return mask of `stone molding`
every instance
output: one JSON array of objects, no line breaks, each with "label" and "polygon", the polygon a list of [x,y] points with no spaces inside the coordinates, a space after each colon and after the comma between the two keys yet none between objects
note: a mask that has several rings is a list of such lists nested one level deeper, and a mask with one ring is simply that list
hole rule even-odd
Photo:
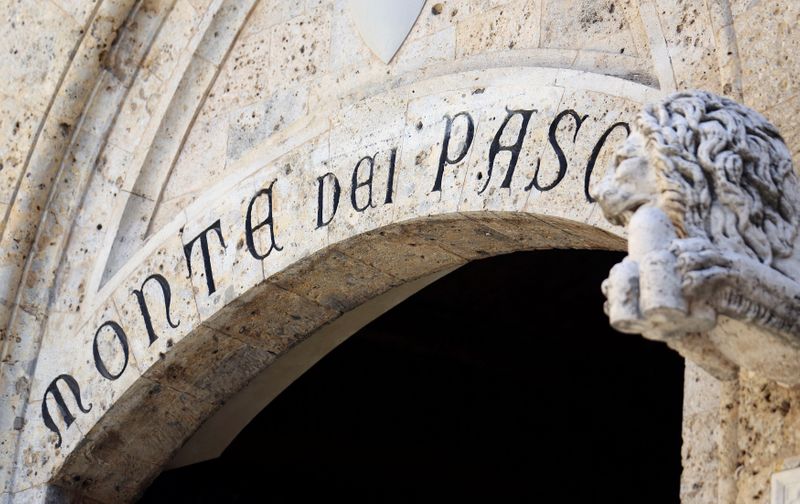
[{"label": "stone molding", "polygon": [[[23,431],[22,446],[41,452],[59,444],[61,484],[108,501],[139,490],[206,416],[246,382],[246,373],[226,379],[221,390],[209,382],[198,390],[196,383],[210,378],[176,376],[174,368],[186,373],[216,369],[229,356],[232,360],[264,352],[263,359],[251,364],[254,374],[315,328],[395,285],[482,256],[540,247],[619,248],[622,241],[611,233],[585,196],[593,162],[603,163],[607,131],[624,138],[624,129],[616,126],[630,110],[659,92],[615,78],[544,68],[511,68],[462,73],[402,86],[343,109],[327,120],[312,117],[293,143],[276,147],[268,144],[240,160],[232,174],[156,233],[102,288],[75,325],[74,337],[47,337],[32,386],[33,410],[45,414],[43,399],[48,400],[47,416],[33,418]],[[280,298],[284,307],[269,315],[273,330],[251,330],[267,341],[242,339],[249,329],[231,328],[230,317],[241,317],[245,306],[269,306],[263,296]],[[146,425],[137,412],[146,411],[153,417],[172,416],[180,429],[154,444],[126,444],[113,450],[121,438]],[[57,377],[70,375],[80,387],[79,396],[88,411],[71,410],[75,419],[67,425],[57,420],[52,384],[70,398],[70,391]],[[74,344],[90,353],[95,344],[106,374],[90,362],[66,370],[61,358]],[[510,157],[496,158],[494,173],[482,171],[493,149],[510,149],[515,140],[503,131],[519,131],[516,170],[509,169]],[[118,490],[111,471],[125,456],[129,486]],[[283,336],[285,328],[298,324],[281,320],[281,312],[315,324]],[[216,360],[182,349],[227,345]],[[539,103],[538,114],[531,114],[525,125],[517,120],[527,103]],[[152,334],[136,301],[140,291],[152,320]],[[395,254],[408,249],[408,260],[383,262],[391,248]],[[249,232],[244,224],[252,212],[252,222],[269,224]],[[166,399],[145,405],[154,388]],[[341,196],[332,197],[334,180],[341,186]],[[600,120],[589,122],[593,110],[601,110]],[[441,190],[435,190],[437,170],[441,172]],[[531,180],[538,180],[542,190],[532,189]],[[162,275],[163,284],[153,281],[153,274]],[[49,463],[59,466],[59,458],[51,455]],[[206,251],[197,237],[207,236]],[[555,147],[563,148],[563,166]],[[329,213],[339,200],[335,219]],[[124,335],[106,322],[118,323]],[[287,314],[285,306],[301,303]],[[467,117],[475,129],[466,131]],[[264,259],[251,257],[255,249]]]},{"label": "stone molding", "polygon": [[[278,159],[292,150],[292,135],[309,130],[303,142],[329,127],[331,117],[367,98],[420,82],[462,75],[494,68],[495,75],[529,66],[525,78],[538,85],[538,71],[563,77],[553,85],[584,79],[601,81],[598,94],[633,84],[666,90],[701,87],[729,95],[761,110],[784,131],[790,147],[797,145],[793,93],[797,69],[793,38],[779,39],[783,19],[792,19],[797,6],[790,2],[772,8],[768,3],[642,0],[615,2],[616,12],[600,14],[601,22],[585,26],[584,4],[579,14],[571,2],[472,1],[460,3],[457,14],[432,16],[429,4],[392,65],[374,65],[356,39],[351,39],[338,2],[307,0],[287,9],[277,2],[102,0],[87,9],[83,3],[51,0],[35,3],[47,19],[64,18],[51,28],[58,46],[43,86],[1,90],[3,111],[25,110],[20,131],[37,131],[31,148],[20,147],[25,163],[15,174],[13,198],[0,191],[0,210],[4,215],[0,326],[3,332],[2,400],[11,407],[0,413],[3,460],[16,460],[0,469],[0,501],[15,492],[17,501],[44,500],[45,482],[53,479],[64,456],[51,457],[30,443],[17,445],[18,426],[30,441],[38,403],[25,410],[31,385],[40,396],[58,353],[89,358],[82,331],[115,291],[100,285],[120,286],[148,258],[129,251],[155,251],[171,232],[174,251],[186,244],[174,238],[191,200],[193,219],[216,200],[200,193],[235,188],[248,158],[255,175],[258,159]],[[257,41],[297,29],[301,21],[330,38],[315,77],[292,78],[288,89],[275,89],[258,78],[259,71],[285,75],[279,59],[238,65],[241,55],[266,53]],[[595,217],[569,213],[570,198],[551,202],[565,211],[557,217],[535,215],[536,227],[517,226],[500,203],[479,217],[513,241],[521,229],[558,236],[547,243],[586,243],[574,238],[580,222],[621,233]],[[718,348],[728,332],[741,332],[734,322],[725,320],[710,336],[717,340],[691,346],[727,377],[735,374]],[[292,119],[275,134],[248,130],[246,118],[268,106]],[[35,478],[21,472],[12,485],[8,469],[48,459]],[[214,136],[232,139],[237,145],[212,161]],[[57,346],[41,352],[64,333],[81,336],[72,349]],[[201,191],[192,185],[191,165],[208,181]],[[128,234],[132,235],[119,255],[112,250],[115,237]],[[620,242],[599,234],[591,246],[618,246]],[[5,61],[15,77],[26,62],[10,58]],[[641,104],[661,96],[654,88],[646,98],[626,97]],[[473,218],[471,202],[452,218]],[[618,40],[632,40],[619,55]],[[26,99],[34,92],[41,92],[32,106]],[[138,145],[130,138],[153,138]],[[86,493],[111,491],[87,487]],[[688,482],[700,476],[683,473]],[[119,313],[113,302],[108,315]]]}]

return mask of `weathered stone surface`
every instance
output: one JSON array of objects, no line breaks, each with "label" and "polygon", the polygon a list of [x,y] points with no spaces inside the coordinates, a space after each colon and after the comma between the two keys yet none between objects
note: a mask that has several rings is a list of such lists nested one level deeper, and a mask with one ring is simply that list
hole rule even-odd
[{"label": "weathered stone surface", "polygon": [[[194,297],[194,286],[187,276],[188,270],[186,259],[182,253],[182,243],[177,236],[170,240],[167,245],[156,250],[152,257],[125,280],[113,294],[113,300],[119,312],[119,321],[132,335],[130,339],[131,353],[136,359],[136,363],[141,373],[147,369],[175,344],[200,323],[200,317]],[[144,315],[141,303],[145,304],[149,317]],[[169,292],[169,307],[166,301]],[[181,251],[175,255],[172,250]]]},{"label": "weathered stone surface", "polygon": [[[570,0],[560,2],[546,1],[543,13],[542,46],[557,48],[582,48],[584,43],[594,50],[615,53],[637,54],[637,49],[621,2],[614,1]],[[574,33],[583,33],[582,40],[575,41]]]},{"label": "weathered stone surface", "polygon": [[720,77],[717,52],[713,26],[706,2],[698,0],[690,0],[678,3],[667,0],[657,0],[655,3],[659,11],[659,18],[666,41],[667,48],[675,77],[677,89],[704,89],[714,92],[721,92]]},{"label": "weathered stone surface", "polygon": [[718,420],[715,412],[709,412],[685,415],[683,421],[683,437],[684,441],[682,452],[683,476],[681,482],[681,503],[701,504],[716,502],[717,496],[717,466],[718,449],[717,440],[718,434],[716,424]]},{"label": "weathered stone surface", "polygon": [[[244,107],[240,111],[230,118],[230,132],[228,140],[226,158],[232,160],[238,160],[242,153],[251,150],[254,146],[265,140],[283,128],[292,123],[307,113],[306,105],[308,96],[308,89],[301,85],[296,85],[274,91],[266,100],[261,100]],[[229,125],[217,122],[210,125],[214,130],[224,129]],[[219,164],[225,164],[222,158]]]},{"label": "weathered stone surface", "polygon": [[[600,180],[625,130],[618,125],[600,145],[601,136],[617,123],[630,121],[640,106],[676,89],[703,87],[738,99],[762,112],[778,126],[791,152],[798,152],[796,30],[798,11],[794,2],[736,0],[671,2],[658,0],[480,0],[428,2],[389,66],[370,53],[355,31],[344,0],[266,1],[55,0],[2,3],[0,60],[0,319],[2,412],[0,422],[0,501],[27,502],[74,498],[130,502],[209,413],[306,336],[377,294],[426,274],[477,258],[518,250],[553,247],[623,249],[622,229],[604,223],[599,208],[586,198],[587,183]],[[743,407],[736,431],[722,410],[714,411],[715,383],[704,376],[696,387],[687,379],[683,501],[704,503],[737,495],[740,502],[766,502],[768,475],[800,452],[792,436],[793,390],[747,375],[738,393]],[[64,443],[55,450],[56,435],[41,422],[43,390],[62,372],[74,376],[91,411],[78,414],[70,429],[57,417]],[[117,381],[99,376],[91,349],[96,329],[106,319],[121,323],[131,350],[126,371]],[[151,343],[134,291],[154,272],[171,283],[170,325],[159,286],[152,279],[143,290],[157,338]],[[217,289],[211,296],[200,241],[193,243],[191,276],[183,248],[218,219],[226,247],[210,231],[208,257]],[[121,348],[107,327],[101,335],[100,358],[118,370]],[[533,110],[520,144],[514,174],[504,188],[523,115],[515,114],[500,131],[511,110]],[[332,210],[334,175],[339,185],[337,214],[321,224],[318,203]],[[738,472],[726,454],[736,437],[743,456]],[[253,196],[272,186],[272,202],[262,195],[253,203],[250,234],[244,222]],[[763,354],[791,368],[792,357]],[[46,485],[49,480],[70,488],[66,494]],[[319,197],[319,177],[326,177],[325,193]],[[78,412],[67,389],[63,389],[71,410]],[[441,187],[433,184],[443,161]],[[496,139],[492,177],[487,172]],[[592,174],[586,172],[596,147]],[[270,254],[256,259],[250,249]],[[449,146],[442,154],[449,122]]]},{"label": "weathered stone surface", "polygon": [[181,342],[175,350],[165,354],[165,358],[151,368],[146,377],[163,385],[186,393],[197,400],[214,404],[222,402],[233,392],[239,390],[255,373],[263,368],[274,358],[274,354],[243,344],[241,340],[227,335],[205,326],[200,326],[195,331],[192,337]]},{"label": "weathered stone surface", "polygon": [[300,339],[338,316],[340,312],[334,309],[323,306],[303,296],[287,290],[271,282],[266,282],[238,300],[236,306],[206,322],[207,325],[216,329],[221,333],[250,345],[264,349],[276,355],[285,350]]},{"label": "weathered stone surface", "polygon": [[785,388],[748,373],[743,373],[740,378],[741,388],[740,392],[741,400],[738,425],[739,470],[737,470],[738,502],[767,502],[769,497],[769,482],[771,473],[783,469],[784,462],[795,457],[800,449],[798,434],[798,423],[800,419],[797,406],[798,396],[797,388]]},{"label": "weathered stone surface", "polygon": [[240,217],[246,214],[253,196],[259,189],[253,180],[248,180],[229,191],[227,198],[231,204],[229,212],[221,213],[216,209],[207,213],[195,221],[187,221],[181,233],[185,260],[191,264],[191,281],[196,305],[200,319],[204,320],[261,282],[264,278],[262,264],[246,253],[246,230]]},{"label": "weathered stone surface", "polygon": [[403,234],[403,229],[392,228],[384,230],[381,229],[360,235],[357,239],[341,245],[341,249],[351,258],[365,263],[385,273],[402,282],[407,282],[415,279],[427,273],[457,266],[465,262],[464,258],[426,240],[421,236]]},{"label": "weathered stone surface", "polygon": [[533,1],[522,1],[518,0],[496,7],[480,16],[474,16],[458,25],[458,38],[457,55],[461,57],[479,53],[496,51],[506,49],[525,49],[539,46],[540,30],[541,0]]},{"label": "weathered stone surface", "polygon": [[312,257],[283,272],[277,282],[279,286],[295,293],[300,294],[326,307],[339,311],[347,311],[393,286],[397,281],[388,275],[368,265],[353,259],[335,250],[323,257]]},{"label": "weathered stone surface", "polygon": [[[407,149],[418,149],[419,119],[406,113],[417,92],[433,97],[414,104],[433,118],[470,104],[482,130],[457,148],[470,152],[471,167],[477,170],[500,122],[488,115],[507,106],[503,91],[522,98],[530,90],[511,84],[511,73],[501,72],[497,82],[477,74],[470,92],[436,90],[459,81],[451,77],[383,94],[337,111],[331,117],[329,131],[309,132],[306,146],[252,139],[279,153],[268,163],[248,155],[219,165],[238,164],[241,176],[228,177],[219,190],[205,193],[151,238],[143,249],[131,251],[130,259],[103,286],[117,310],[98,317],[118,322],[128,338],[130,371],[112,385],[97,376],[88,359],[72,374],[84,384],[87,396],[97,394],[130,409],[114,410],[111,402],[97,401],[70,432],[86,432],[89,440],[136,419],[131,401],[146,401],[153,416],[168,415],[172,405],[138,392],[149,380],[185,395],[169,399],[218,405],[297,342],[337,316],[398,285],[472,259],[526,248],[552,246],[597,246],[604,235],[585,226],[526,217],[514,221],[510,212],[519,212],[525,199],[496,199],[487,207],[472,196],[478,208],[501,210],[492,217],[494,227],[482,223],[482,217],[455,213],[462,195],[478,189],[457,179],[441,186],[447,202],[417,213],[429,193],[431,170],[404,173]],[[126,499],[153,475],[151,465],[157,466],[195,429],[209,409],[187,409],[182,429],[146,446],[121,445],[117,462],[128,457],[150,464],[136,465],[137,478],[125,484],[108,479],[82,487],[81,492],[99,499]],[[120,371],[120,343],[107,326],[98,357],[113,376]],[[427,165],[436,169],[442,146],[443,122],[431,119]],[[546,148],[545,131],[556,113],[556,99],[543,111],[536,144]],[[115,169],[105,157],[100,187],[113,192],[118,186]],[[60,372],[42,358],[37,393]],[[83,347],[91,347],[99,318],[82,325]],[[64,473],[82,472],[79,453],[90,445],[84,444],[66,464]],[[533,242],[522,237],[514,222],[526,224],[542,233]],[[84,298],[62,297],[64,311],[77,314]],[[337,183],[336,195],[320,195],[320,178]],[[215,149],[193,151],[198,162],[214,158]],[[199,183],[187,167],[184,191]],[[73,260],[64,272],[92,267]],[[103,222],[114,219],[114,214],[98,213],[93,216]],[[94,472],[112,469],[114,461],[91,468]],[[106,435],[93,442],[113,448]],[[553,83],[558,79],[554,72],[541,80]],[[106,197],[91,190],[88,194],[96,200]],[[510,190],[523,191],[519,179]],[[582,195],[583,185],[576,183],[573,189]],[[316,210],[321,200],[328,213]],[[219,379],[233,369],[238,370],[229,378]],[[508,143],[511,137],[505,135],[497,142]],[[129,201],[147,196],[129,194]],[[472,135],[463,129],[450,134]],[[286,109],[284,100],[273,104]],[[90,229],[92,220],[81,226]]]},{"label": "weathered stone surface", "polygon": [[[109,414],[115,417],[115,423],[107,429],[94,429],[82,440],[87,449],[80,455],[74,454],[68,464],[77,474],[64,473],[64,479],[58,482],[65,486],[78,488],[83,493],[100,497],[106,501],[115,499],[130,500],[138,494],[140,488],[157,475],[159,468],[195,428],[193,418],[210,413],[215,407],[189,395],[143,378],[136,383],[125,395],[131,399],[120,404],[138,405],[134,408],[121,406],[113,409]],[[104,474],[114,467],[126,467],[126,471],[112,476]],[[82,454],[91,454],[89,458]],[[76,480],[75,476],[82,476]]]},{"label": "weathered stone surface", "polygon": [[717,502],[719,473],[719,457],[721,429],[720,420],[720,409],[734,406],[721,404],[722,396],[719,382],[696,365],[687,361],[684,380],[684,410],[682,461],[683,469],[681,481],[681,503],[698,503]]}]

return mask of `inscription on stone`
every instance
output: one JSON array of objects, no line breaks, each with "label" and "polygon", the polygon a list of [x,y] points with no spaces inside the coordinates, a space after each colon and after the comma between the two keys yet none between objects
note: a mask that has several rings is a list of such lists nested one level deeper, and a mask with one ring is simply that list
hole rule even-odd
[{"label": "inscription on stone", "polygon": [[[532,117],[541,112],[533,107],[523,109],[506,107],[501,113],[502,121],[492,137],[484,170],[477,172],[479,186],[475,190],[478,195],[484,194],[494,178],[502,189],[513,192],[512,180],[519,175],[517,169],[524,149],[550,149],[558,162],[553,166],[543,166],[542,157],[537,157],[533,175],[519,191],[547,192],[558,188],[570,170],[583,170],[583,192],[574,198],[577,204],[592,204],[589,189],[594,168],[610,135],[619,130],[630,132],[629,125],[624,122],[602,125],[584,164],[571,167],[564,149],[586,131],[584,125],[592,116],[569,108],[559,111],[550,121],[545,145],[534,145],[526,140]],[[307,180],[314,198],[307,204],[315,206],[315,221],[309,233],[321,232],[335,220],[341,205],[350,205],[357,214],[366,214],[378,206],[395,204],[396,179],[403,171],[398,154],[399,144],[379,151],[361,153],[345,178],[330,172]],[[144,323],[145,334],[130,334],[119,320],[105,320],[96,327],[91,352],[96,370],[103,379],[114,381],[123,376],[128,367],[131,338],[146,338],[150,347],[159,337],[159,330],[153,325],[152,313],[164,313],[165,329],[176,328],[182,323],[172,315],[173,292],[169,280],[160,272],[151,272],[139,287],[130,291],[130,301]],[[281,238],[275,226],[276,210],[274,186],[279,179],[273,179],[268,185],[254,191],[240,220],[244,233],[248,256],[242,260],[266,261],[283,250]],[[462,164],[475,146],[477,121],[469,111],[462,110],[442,115],[441,142],[438,159],[430,173],[429,193],[448,191],[442,184],[446,171],[463,169]],[[88,413],[93,406],[82,395],[80,383],[71,375],[64,372],[51,381],[42,398],[42,418],[45,426],[57,436],[55,447],[61,447],[63,430],[70,427],[80,412]],[[218,285],[212,258],[212,248],[227,248],[231,237],[225,236],[223,223],[218,219],[202,224],[204,230],[185,243],[182,253],[186,260],[186,274],[190,279],[193,272],[202,271],[205,278],[205,295],[210,296],[226,286]],[[570,124],[570,136],[565,140],[557,136],[557,131]],[[60,426],[54,419],[51,406],[57,407],[62,421]],[[377,166],[388,166],[385,175],[378,176]],[[268,233],[269,241],[258,239],[256,233]],[[101,336],[106,343],[101,352],[99,343]],[[343,188],[349,190],[349,197],[342,198]],[[145,288],[150,284],[150,295],[145,295]],[[73,396],[71,401],[65,400],[65,393]]]}]

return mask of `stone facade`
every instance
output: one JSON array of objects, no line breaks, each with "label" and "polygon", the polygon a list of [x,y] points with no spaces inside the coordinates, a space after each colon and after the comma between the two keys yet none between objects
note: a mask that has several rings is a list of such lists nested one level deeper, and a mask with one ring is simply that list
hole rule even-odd
[{"label": "stone facade", "polygon": [[[639,108],[676,90],[700,88],[728,96],[759,111],[778,127],[793,154],[800,148],[796,92],[800,64],[796,29],[800,8],[792,2],[737,0],[472,0],[425,3],[408,37],[388,65],[372,54],[355,29],[346,0],[96,0],[9,0],[3,4],[0,105],[0,332],[0,492],[3,502],[67,501],[80,497],[105,502],[131,501],[209,418],[261,374],[283,366],[285,377],[313,360],[310,348],[331,348],[330,326],[375,299],[479,257],[538,248],[624,249],[624,230],[606,223],[589,193]],[[799,392],[748,372],[721,383],[690,363],[687,367],[684,431],[683,503],[769,502],[769,476],[799,455],[795,406]]]}]

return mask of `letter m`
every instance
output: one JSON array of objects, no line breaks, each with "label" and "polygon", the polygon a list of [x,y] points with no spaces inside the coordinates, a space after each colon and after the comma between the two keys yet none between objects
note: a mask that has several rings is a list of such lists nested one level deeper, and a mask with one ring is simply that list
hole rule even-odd
[{"label": "letter m", "polygon": [[58,449],[62,443],[62,436],[50,413],[47,400],[49,394],[52,396],[68,429],[75,420],[75,417],[71,412],[58,386],[58,381],[63,381],[73,396],[77,405],[81,412],[88,413],[92,407],[91,403],[84,409],[80,395],[80,389],[76,380],[71,375],[63,374],[57,377],[50,383],[45,392],[42,401],[42,417],[46,427],[57,434],[58,440],[55,445]]}]

